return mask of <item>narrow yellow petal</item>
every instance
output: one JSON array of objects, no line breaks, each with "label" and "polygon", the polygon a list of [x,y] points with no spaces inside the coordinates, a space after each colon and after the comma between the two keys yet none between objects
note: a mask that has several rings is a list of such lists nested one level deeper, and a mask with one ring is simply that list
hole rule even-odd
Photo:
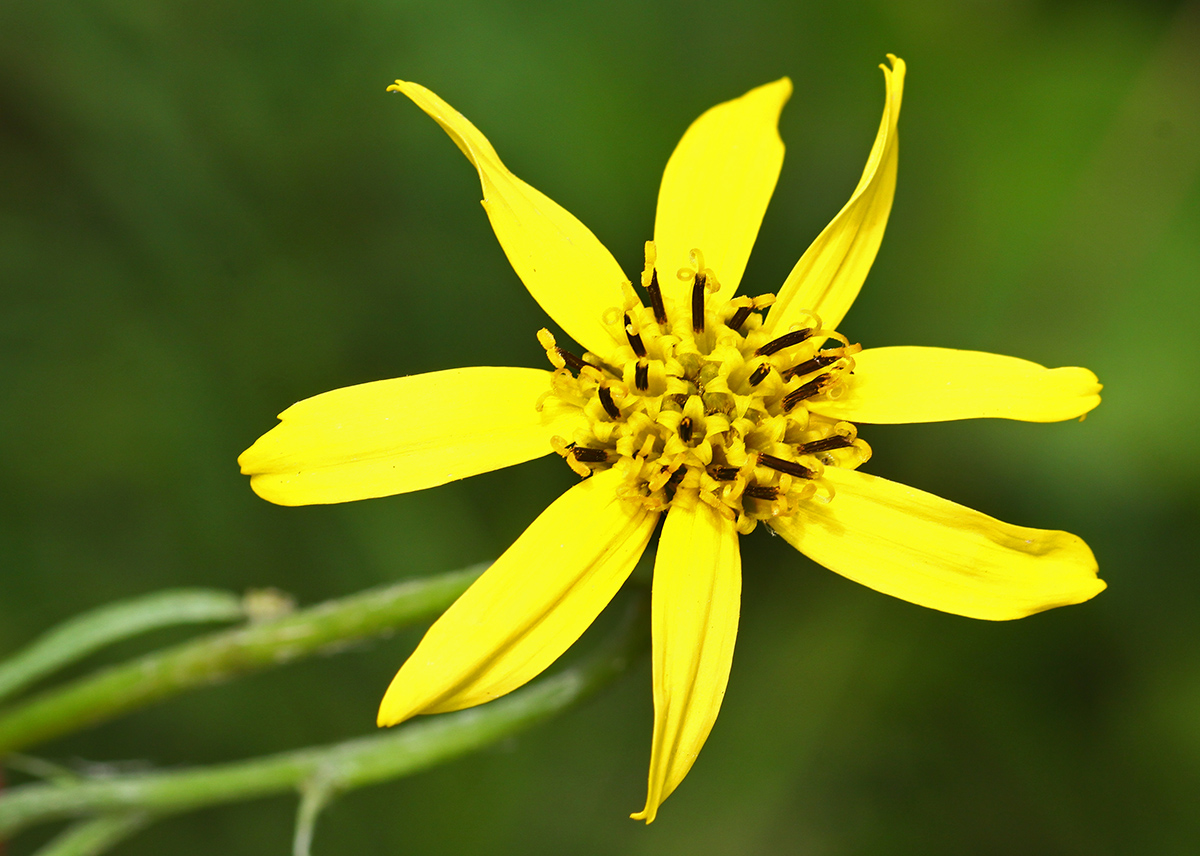
[{"label": "narrow yellow petal", "polygon": [[477,169],[483,189],[483,203],[495,233],[512,266],[536,301],[571,337],[591,351],[603,356],[608,354],[619,331],[603,324],[605,310],[622,304],[622,284],[628,280],[611,254],[581,222],[552,200],[511,173],[500,160],[493,147],[474,125],[434,93],[415,83],[398,81],[387,89],[402,92],[438,123]]},{"label": "narrow yellow petal", "polygon": [[766,321],[767,329],[785,331],[793,324],[803,321],[805,312],[810,311],[819,314],[826,329],[837,328],[857,295],[874,260],[883,236],[894,196],[898,159],[897,126],[901,106],[905,69],[904,61],[889,55],[893,68],[882,66],[886,83],[886,102],[879,130],[860,181],[846,205],[816,239],[795,266],[782,287]]},{"label": "narrow yellow petal", "polygon": [[837,399],[815,399],[808,405],[813,412],[847,421],[885,424],[945,421],[972,418],[1001,418],[1037,422],[1049,422],[1080,417],[1100,404],[1100,385],[1091,370],[1075,367],[1049,369],[1028,360],[982,352],[923,347],[887,347],[868,349],[854,356],[855,366],[850,384]]},{"label": "narrow yellow petal", "polygon": [[694,508],[672,507],[662,530],[655,564],[652,597],[653,676],[655,717],[646,806],[631,817],[651,823],[661,805],[688,773],[716,720],[729,677],[740,610],[741,570],[738,536],[734,524],[705,503],[697,502]]},{"label": "narrow yellow petal", "polygon": [[478,367],[449,370],[356,385],[321,394],[295,404],[279,415],[280,422],[238,458],[243,473],[251,476],[251,486],[262,498],[285,506],[341,502],[414,491],[530,460],[551,452],[551,436],[570,436],[583,417],[580,410],[563,406],[552,397],[539,412],[537,402],[550,387],[551,372],[527,368]]},{"label": "narrow yellow petal", "polygon": [[622,477],[616,469],[602,472],[570,489],[542,513],[498,560],[434,624],[390,684],[379,709],[379,725],[394,725],[416,714],[449,711],[481,704],[518,688],[548,667],[581,635],[614,596],[644,551],[659,515],[615,496]]},{"label": "narrow yellow petal", "polygon": [[689,255],[694,248],[702,251],[705,266],[713,270],[720,285],[719,297],[727,299],[736,293],[781,168],[785,148],[777,131],[778,118],[793,89],[790,80],[785,78],[752,90],[737,99],[717,105],[704,113],[689,127],[666,165],[659,193],[654,236],[657,249],[659,278],[667,306],[688,307],[688,289],[677,277],[678,270],[692,266]]},{"label": "narrow yellow petal", "polygon": [[1015,619],[1055,607],[1086,601],[1107,587],[1097,576],[1097,565],[1092,551],[1074,534],[1014,526],[927,493],[860,472],[829,467],[824,474],[836,491],[830,503],[805,502],[795,516],[770,521],[770,525],[800,552],[837,573],[876,590],[919,605],[969,617],[993,620]]}]

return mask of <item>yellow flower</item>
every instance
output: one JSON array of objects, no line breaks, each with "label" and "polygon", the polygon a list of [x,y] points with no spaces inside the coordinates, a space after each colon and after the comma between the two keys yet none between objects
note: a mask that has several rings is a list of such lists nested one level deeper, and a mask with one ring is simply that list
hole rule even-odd
[{"label": "yellow flower", "polygon": [[564,209],[508,171],[481,132],[440,98],[414,82],[392,85],[437,121],[478,170],[490,223],[517,274],[548,314],[586,351],[573,354],[543,329],[538,335],[555,370],[484,367],[456,369],[341,388],[295,404],[238,460],[260,497],[285,505],[340,502],[422,489],[557,452],[584,479],[549,506],[475,584],[434,624],[387,689],[379,714],[380,725],[476,705],[513,691],[549,666],[576,640],[623,585],[663,516],[652,587],[654,725],[647,800],[637,818],[648,822],[688,772],[713,725],[727,685],[739,614],[739,537],[764,522],[812,560],[873,589],[928,607],[979,619],[1011,619],[1091,598],[1103,589],[1091,550],[1074,534],[1013,526],[924,492],[856,471],[871,454],[854,423],[907,423],[987,417],[1050,422],[1083,416],[1100,402],[1097,378],[1084,368],[1049,369],[1013,357],[921,346],[863,349],[837,332],[877,253],[891,206],[897,171],[897,125],[906,65],[891,55],[883,118],[863,175],[847,204],[802,256],[776,296],[734,297],[781,166],[784,149],[775,126],[792,84],[785,78],[710,109],[690,126],[666,166],[639,292],[592,233]]}]

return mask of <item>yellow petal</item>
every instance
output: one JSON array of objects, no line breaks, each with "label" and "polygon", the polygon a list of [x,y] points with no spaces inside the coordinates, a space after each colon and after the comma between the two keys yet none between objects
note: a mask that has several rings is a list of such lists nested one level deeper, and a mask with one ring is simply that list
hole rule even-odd
[{"label": "yellow petal", "polygon": [[689,255],[693,248],[701,249],[706,267],[712,268],[721,287],[718,297],[727,299],[736,292],[780,171],[785,148],[777,132],[778,117],[793,88],[789,79],[784,79],[753,89],[741,97],[709,109],[689,127],[666,165],[659,193],[654,234],[657,251],[659,279],[669,312],[674,305],[681,311],[689,305],[688,286],[677,278],[678,270],[692,265]]},{"label": "yellow petal", "polygon": [[599,355],[608,355],[619,332],[601,321],[606,309],[622,305],[622,284],[628,280],[610,253],[582,223],[552,200],[512,174],[500,160],[493,147],[477,128],[433,92],[415,83],[398,81],[387,89],[402,92],[438,123],[477,169],[483,189],[483,203],[495,233],[514,270],[543,309],[576,341]]},{"label": "yellow petal", "polygon": [[715,723],[726,688],[732,660],[740,608],[741,570],[738,538],[734,523],[700,501],[692,508],[673,506],[661,532],[654,573],[652,600],[653,676],[655,719],[646,807],[631,817],[651,823],[659,807],[686,776]]},{"label": "yellow petal", "polygon": [[782,287],[766,321],[767,329],[785,331],[793,324],[802,322],[806,311],[817,312],[827,330],[838,326],[856,297],[874,260],[884,233],[894,194],[898,161],[897,130],[905,72],[904,61],[889,55],[893,68],[882,66],[885,76],[887,95],[881,125],[860,181],[849,201],[801,257]]},{"label": "yellow petal", "polygon": [[836,492],[829,504],[807,501],[793,517],[770,520],[770,525],[798,550],[829,569],[876,590],[916,604],[969,617],[993,620],[1015,619],[1055,607],[1086,601],[1107,587],[1096,576],[1098,566],[1091,551],[1075,534],[1014,526],[927,493],[860,472],[829,467],[824,474]]},{"label": "yellow petal", "polygon": [[1049,422],[1080,417],[1100,404],[1100,385],[1091,370],[1075,367],[1049,369],[1022,359],[982,352],[922,347],[887,347],[868,349],[854,356],[855,366],[851,382],[839,398],[810,402],[811,411],[837,419],[870,423],[902,423],[931,422],[973,418],[1002,418],[1038,422]]},{"label": "yellow petal", "polygon": [[659,517],[641,505],[618,499],[615,493],[622,477],[617,470],[604,471],[573,487],[544,511],[515,542],[432,626],[392,682],[380,706],[379,725],[393,725],[414,715],[455,710],[477,705],[515,690],[547,668],[583,633],[616,593],[640,557]]},{"label": "yellow petal", "polygon": [[327,392],[294,404],[278,416],[281,422],[238,458],[243,473],[251,476],[251,486],[262,498],[285,506],[340,502],[414,491],[530,460],[553,451],[549,440],[555,435],[570,436],[582,419],[581,411],[557,404],[551,397],[539,413],[537,401],[550,387],[551,372],[526,368],[477,367],[449,370],[356,385]]}]

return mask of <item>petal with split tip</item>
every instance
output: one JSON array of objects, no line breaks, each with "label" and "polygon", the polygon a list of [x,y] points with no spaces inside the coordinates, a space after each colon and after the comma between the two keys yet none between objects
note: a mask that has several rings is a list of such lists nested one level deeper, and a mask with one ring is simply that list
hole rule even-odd
[{"label": "petal with split tip", "polygon": [[992,620],[1007,620],[1090,599],[1107,587],[1097,576],[1097,564],[1089,547],[1074,534],[1015,526],[928,493],[861,472],[829,467],[823,473],[836,492],[827,504],[809,500],[791,517],[773,519],[768,523],[794,547],[818,563],[858,583],[912,603],[968,617]]}]

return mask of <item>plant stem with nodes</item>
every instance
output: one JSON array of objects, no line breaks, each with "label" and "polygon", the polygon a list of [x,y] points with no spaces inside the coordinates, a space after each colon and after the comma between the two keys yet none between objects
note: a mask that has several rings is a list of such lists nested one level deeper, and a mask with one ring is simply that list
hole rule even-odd
[{"label": "plant stem with nodes", "polygon": [[319,807],[329,796],[415,773],[487,745],[563,711],[615,678],[647,644],[646,594],[640,591],[629,605],[620,629],[598,650],[581,663],[483,706],[427,718],[384,732],[323,747],[316,747],[202,768],[118,775],[99,779],[64,780],[23,785],[0,796],[0,837],[6,837],[32,824],[72,817],[160,817],[208,806],[292,791],[305,795],[306,789],[319,784],[322,798],[309,806]]},{"label": "plant stem with nodes", "polygon": [[362,592],[256,623],[208,635],[106,669],[45,692],[0,713],[0,757],[23,748],[111,718],[175,694],[341,646],[430,617],[442,612],[484,571],[485,564],[466,569]]}]

